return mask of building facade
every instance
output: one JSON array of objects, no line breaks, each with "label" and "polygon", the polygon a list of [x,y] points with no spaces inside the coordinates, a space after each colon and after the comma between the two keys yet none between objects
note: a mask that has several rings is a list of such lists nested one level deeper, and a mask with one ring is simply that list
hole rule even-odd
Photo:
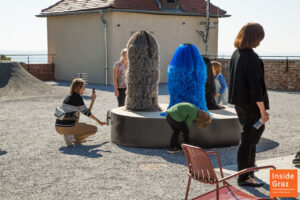
[{"label": "building facade", "polygon": [[[38,16],[47,18],[48,42],[48,54],[55,54],[55,78],[58,80],[71,80],[75,77],[77,77],[77,73],[84,72],[88,73],[88,78],[90,82],[102,84],[113,84],[113,64],[119,60],[121,49],[125,48],[128,40],[134,32],[144,30],[149,31],[156,39],[160,47],[160,82],[167,82],[167,72],[168,66],[176,49],[180,44],[187,43],[191,43],[196,45],[203,55],[205,51],[205,45],[198,31],[205,32],[206,16],[206,2],[201,0],[141,0],[137,1],[127,0],[109,0],[105,1],[97,0],[63,0],[52,6],[43,10]],[[227,13],[214,5],[210,5],[211,13],[209,38],[208,43],[208,55],[216,55],[218,47],[218,18],[223,17],[228,17]]]}]

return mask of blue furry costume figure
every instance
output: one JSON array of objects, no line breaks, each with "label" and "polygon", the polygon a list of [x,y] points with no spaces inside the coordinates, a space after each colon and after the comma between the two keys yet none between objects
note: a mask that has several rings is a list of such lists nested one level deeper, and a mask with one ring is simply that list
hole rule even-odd
[{"label": "blue furry costume figure", "polygon": [[168,90],[170,97],[170,103],[168,107],[169,108],[178,103],[183,102],[188,102],[193,104],[201,110],[208,112],[205,96],[205,85],[207,77],[207,72],[206,66],[196,46],[192,44],[183,44],[178,47],[174,54],[171,62],[168,69]]}]

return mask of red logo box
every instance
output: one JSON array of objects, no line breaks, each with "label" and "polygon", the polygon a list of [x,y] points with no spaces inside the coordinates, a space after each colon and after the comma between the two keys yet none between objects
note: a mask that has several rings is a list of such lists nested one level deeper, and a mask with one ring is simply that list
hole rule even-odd
[{"label": "red logo box", "polygon": [[285,169],[278,169],[276,170],[270,170],[270,197],[297,197],[298,193],[297,188],[297,182],[298,184],[297,177],[297,169],[293,169],[289,170]]}]

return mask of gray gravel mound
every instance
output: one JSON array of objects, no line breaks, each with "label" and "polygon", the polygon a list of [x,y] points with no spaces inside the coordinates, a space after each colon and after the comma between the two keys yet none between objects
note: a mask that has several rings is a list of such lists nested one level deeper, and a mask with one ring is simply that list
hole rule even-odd
[{"label": "gray gravel mound", "polygon": [[16,62],[12,62],[0,61],[0,100],[12,100],[10,99],[17,100],[31,98],[36,97],[59,96],[65,92],[65,90],[60,89],[56,87],[51,87],[50,85],[39,80],[26,71],[20,64]]}]

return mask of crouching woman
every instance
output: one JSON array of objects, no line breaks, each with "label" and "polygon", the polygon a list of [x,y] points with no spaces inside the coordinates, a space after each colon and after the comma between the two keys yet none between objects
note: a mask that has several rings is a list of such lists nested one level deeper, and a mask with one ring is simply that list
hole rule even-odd
[{"label": "crouching woman", "polygon": [[64,136],[64,139],[67,146],[71,146],[75,143],[81,143],[86,141],[85,138],[96,133],[97,131],[97,127],[93,125],[85,123],[79,122],[80,112],[85,115],[95,120],[99,125],[103,126],[104,122],[101,121],[91,113],[92,108],[96,97],[96,93],[91,94],[91,102],[89,108],[87,108],[83,100],[82,96],[84,92],[85,88],[85,81],[79,78],[75,78],[77,79],[73,79],[70,89],[70,94],[64,100],[60,108],[66,113],[62,119],[57,119],[55,125],[56,131]]}]

